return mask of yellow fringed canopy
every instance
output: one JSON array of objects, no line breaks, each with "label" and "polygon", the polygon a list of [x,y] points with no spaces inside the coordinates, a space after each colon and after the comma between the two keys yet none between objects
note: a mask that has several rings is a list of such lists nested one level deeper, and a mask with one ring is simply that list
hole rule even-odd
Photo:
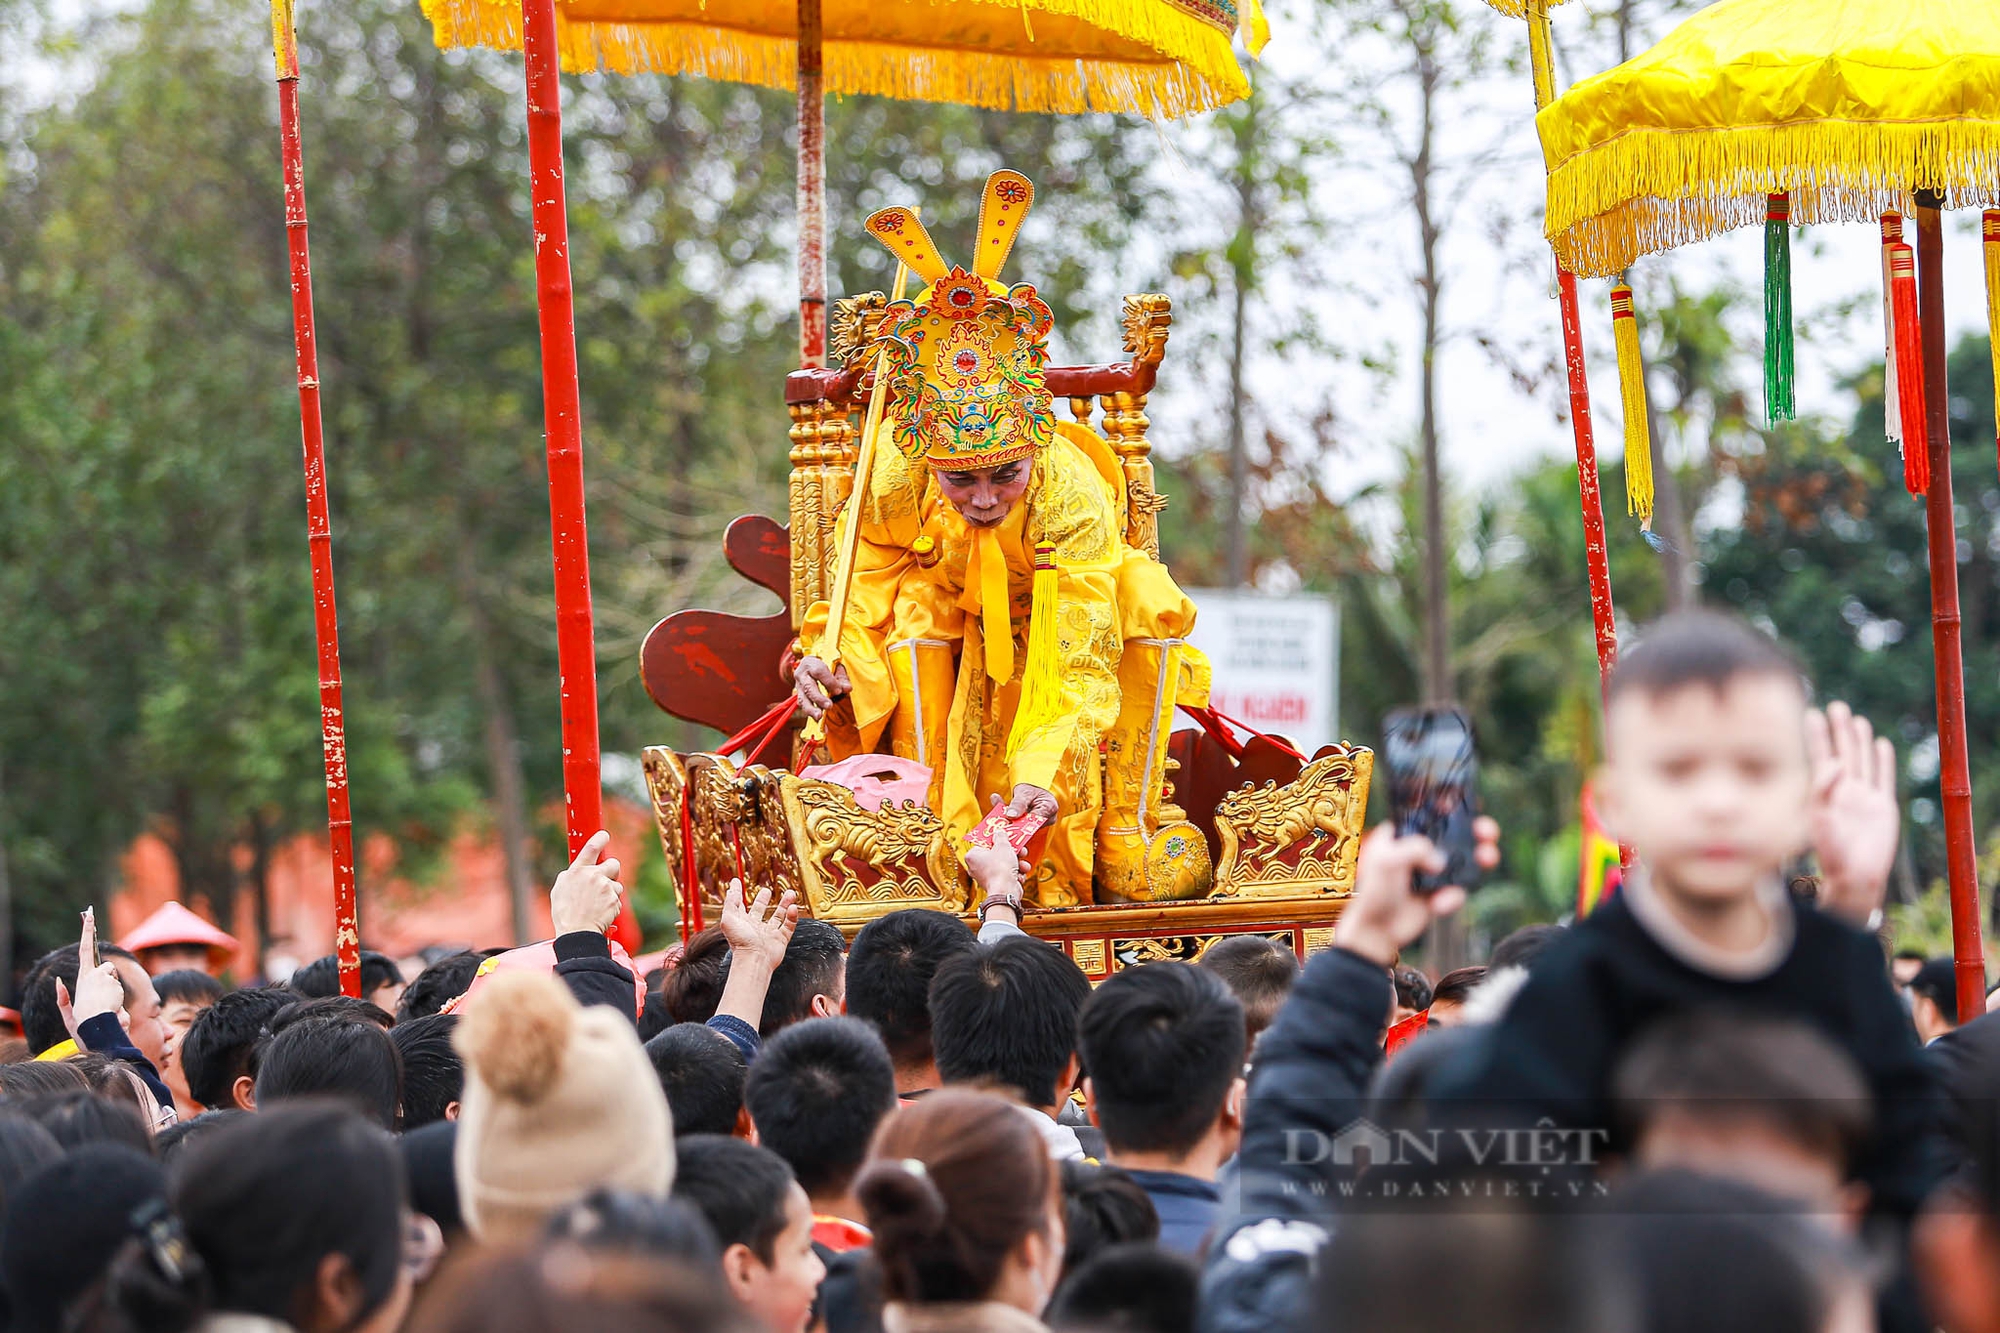
[{"label": "yellow fringed canopy", "polygon": [[1951,208],[2000,204],[2000,0],[1722,0],[1683,23],[1651,50],[1601,75],[1579,83],[1536,117],[1548,171],[1547,234],[1561,262],[1580,277],[1617,274],[1638,257],[1764,221],[1767,195],[1788,191],[1794,222],[1876,221],[1885,210],[1908,210],[1913,191],[1937,191]]},{"label": "yellow fringed canopy", "polygon": [[[1227,104],[1247,95],[1249,85],[1230,45],[1240,20],[1235,0],[823,0],[824,91],[837,95],[864,94],[1054,114],[1106,111],[1170,118]],[[565,71],[689,74],[779,88],[796,85],[796,5],[790,0],[557,0],[559,34]],[[485,46],[516,51],[521,45],[519,0],[421,0],[440,47]],[[1245,44],[1255,55],[1269,35],[1257,0],[1242,0]]]}]

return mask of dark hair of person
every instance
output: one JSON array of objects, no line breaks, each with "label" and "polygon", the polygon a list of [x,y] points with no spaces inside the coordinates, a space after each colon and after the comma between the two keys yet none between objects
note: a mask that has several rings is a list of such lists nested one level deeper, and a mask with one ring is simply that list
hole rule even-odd
[{"label": "dark hair of person", "polygon": [[1849,1240],[1795,1206],[1742,1183],[1681,1170],[1660,1170],[1625,1178],[1605,1200],[1591,1237],[1595,1263],[1625,1276],[1645,1316],[1645,1328],[1663,1333],[1816,1333],[1825,1328],[1841,1284],[1865,1281],[1869,1262]]},{"label": "dark hair of person", "polygon": [[266,1024],[294,998],[280,987],[234,990],[197,1015],[180,1042],[179,1057],[192,1100],[210,1109],[224,1109],[234,1105],[232,1093],[235,1082],[244,1075],[255,1076],[255,1051]]},{"label": "dark hair of person", "polygon": [[32,1099],[76,1091],[89,1091],[91,1085],[82,1070],[69,1060],[31,1061],[0,1066],[0,1099],[12,1105]]},{"label": "dark hair of person", "polygon": [[293,1024],[274,1036],[260,1054],[256,1082],[256,1102],[260,1112],[287,1099],[321,1095],[337,1097],[387,1131],[397,1127],[402,1094],[402,1070],[396,1047],[385,1030],[371,1023],[333,1017],[317,1017]]},{"label": "dark hair of person", "polygon": [[1428,1008],[1432,993],[1432,986],[1428,977],[1414,967],[1402,966],[1393,969],[1391,974],[1396,994],[1396,1002],[1399,1007],[1420,1011]]},{"label": "dark hair of person", "polygon": [[458,1126],[457,1121],[441,1120],[398,1135],[396,1140],[410,1192],[411,1208],[435,1221],[449,1240],[458,1238],[464,1231],[454,1158]]},{"label": "dark hair of person", "polygon": [[82,1076],[89,1091],[111,1101],[128,1107],[144,1119],[151,1103],[150,1090],[143,1100],[140,1092],[141,1084],[135,1071],[124,1062],[97,1052],[85,1052],[61,1062],[71,1066]]},{"label": "dark hair of person", "polygon": [[895,1070],[887,1049],[871,1027],[855,1018],[820,1018],[788,1026],[765,1043],[748,1072],[743,1096],[761,1143],[786,1160],[802,1188],[813,1198],[844,1194],[866,1158],[877,1127],[896,1106]]},{"label": "dark hair of person", "polygon": [[1108,1246],[1131,1242],[1148,1242],[1157,1239],[1160,1221],[1151,1198],[1124,1170],[1080,1159],[1061,1162],[1059,1172],[1063,1195],[1066,1239],[1063,1272],[1069,1274],[1094,1255]]},{"label": "dark hair of person", "polygon": [[1769,1127],[1807,1151],[1849,1170],[1865,1151],[1874,1129],[1873,1099],[1868,1084],[1850,1056],[1818,1031],[1798,1021],[1725,1011],[1698,1011],[1670,1016],[1650,1026],[1628,1048],[1614,1069],[1611,1087],[1614,1110],[1629,1142],[1658,1117],[1671,1115],[1716,1124],[1752,1123]]},{"label": "dark hair of person", "polygon": [[[23,1035],[32,1054],[37,1055],[70,1039],[56,999],[56,980],[60,979],[73,998],[76,990],[79,959],[79,945],[68,944],[42,955],[32,964],[22,983],[20,1007]],[[134,957],[131,953],[115,945],[99,942],[100,959]]]},{"label": "dark hair of person", "polygon": [[390,1030],[396,1021],[393,1015],[369,1001],[341,995],[308,999],[295,999],[283,1006],[265,1025],[268,1032],[274,1036],[291,1026],[308,1020],[330,1018],[371,1024],[385,1031]]},{"label": "dark hair of person", "polygon": [[848,953],[845,994],[847,1015],[873,1024],[898,1067],[920,1067],[933,1059],[929,987],[939,965],[948,958],[978,950],[975,934],[956,915],[915,907],[892,912],[865,925],[855,937]]},{"label": "dark hair of person", "polygon": [[178,1002],[190,1003],[205,1007],[214,1003],[225,993],[220,981],[208,973],[197,969],[178,969],[156,975],[153,979],[155,989],[163,1004]]},{"label": "dark hair of person", "polygon": [[1440,978],[1433,989],[1431,1005],[1435,1006],[1441,1003],[1463,1005],[1487,976],[1488,968],[1481,966],[1469,966],[1452,970]]},{"label": "dark hair of person", "polygon": [[400,1058],[402,1071],[402,1128],[407,1131],[445,1118],[449,1105],[462,1099],[464,1076],[463,1062],[452,1043],[452,1034],[459,1020],[455,1014],[434,1014],[401,1022],[390,1030],[390,1038]]},{"label": "dark hair of person", "polygon": [[1503,938],[1492,949],[1488,962],[1489,969],[1494,970],[1509,967],[1532,968],[1535,960],[1548,948],[1563,938],[1566,930],[1562,926],[1544,923],[1537,923],[1520,927]]},{"label": "dark hair of person", "polygon": [[1008,1256],[1028,1234],[1046,1234],[1059,1187],[1056,1169],[1038,1132],[1015,1104],[991,1094],[945,1087],[897,1111],[883,1125],[868,1163],[855,1182],[855,1195],[865,1210],[887,1300],[931,1303],[980,1301],[990,1296]]},{"label": "dark hair of person", "polygon": [[0,1036],[0,1065],[22,1062],[33,1058],[29,1051],[27,1043],[22,1037]]},{"label": "dark hair of person", "polygon": [[66,1149],[38,1121],[10,1106],[0,1112],[0,1214],[4,1214],[5,1203],[22,1181],[63,1154]]},{"label": "dark hair of person", "polygon": [[665,972],[660,987],[663,1002],[676,1023],[704,1023],[714,1016],[720,1002],[724,975],[724,966],[730,948],[719,926],[709,926],[689,938],[676,965]]},{"label": "dark hair of person", "polygon": [[488,1251],[448,1268],[426,1291],[406,1329],[411,1333],[565,1333],[586,1329],[594,1333],[754,1333],[751,1319],[714,1276],[674,1261],[625,1253],[595,1253],[570,1241],[544,1248]]},{"label": "dark hair of person", "polygon": [[617,1253],[677,1260],[703,1273],[719,1269],[721,1249],[712,1228],[698,1208],[681,1199],[659,1199],[623,1190],[603,1188],[553,1214],[544,1232],[545,1241],[570,1241],[592,1252]]},{"label": "dark hair of person", "polygon": [[1141,1242],[1108,1246],[1062,1280],[1044,1317],[1051,1330],[1093,1330],[1097,1333],[1194,1333],[1200,1272],[1190,1259],[1160,1249],[1156,1244]]},{"label": "dark hair of person", "polygon": [[1896,950],[1893,955],[1893,961],[1907,961],[1926,962],[1930,956],[1923,950],[1912,947],[1904,947]]},{"label": "dark hair of person", "polygon": [[682,1023],[671,1026],[645,1043],[645,1048],[668,1102],[675,1134],[732,1134],[743,1106],[747,1067],[739,1047],[715,1030],[699,1023]]},{"label": "dark hair of person", "polygon": [[160,1130],[154,1137],[154,1149],[160,1161],[169,1167],[197,1141],[250,1113],[235,1107],[203,1112],[187,1120],[179,1121]]},{"label": "dark hair of person", "polygon": [[1953,959],[1949,957],[1929,958],[1907,985],[1908,992],[1928,998],[1939,1010],[1943,1018],[1955,1027],[1958,1022],[1956,967]]},{"label": "dark hair of person", "polygon": [[1293,947],[1263,935],[1239,934],[1222,939],[1203,953],[1197,965],[1218,975],[1245,1008],[1246,1050],[1275,1018],[1294,985],[1301,969]]},{"label": "dark hair of person", "polygon": [[143,1211],[162,1211],[167,1185],[157,1162],[121,1143],[99,1142],[73,1149],[22,1179],[9,1196],[9,1224],[0,1236],[0,1277],[4,1277],[11,1333],[57,1333],[107,1325],[94,1314],[134,1230],[133,1217]]},{"label": "dark hair of person", "polygon": [[[840,929],[816,918],[802,917],[798,922],[780,965],[773,971],[764,1003],[758,1032],[767,1039],[784,1027],[812,1016],[812,1000],[818,995],[840,998],[846,946]],[[721,979],[726,982],[730,965],[726,956],[721,967]]]},{"label": "dark hair of person", "polygon": [[645,999],[638,1017],[638,1033],[643,1043],[675,1024],[676,1020],[670,1012],[660,991],[660,984],[664,977],[664,971],[657,969],[646,978]]},{"label": "dark hair of person", "polygon": [[939,1073],[947,1084],[990,1080],[1014,1089],[1030,1106],[1049,1107],[1067,1090],[1055,1086],[1076,1047],[1078,1015],[1090,993],[1090,982],[1064,951],[1028,937],[1012,936],[974,952],[953,957],[939,965],[930,990],[935,1057]]},{"label": "dark hair of person", "polygon": [[[1608,1330],[1660,1328],[1633,1315],[1608,1264],[1593,1264],[1576,1256],[1582,1242],[1564,1222],[1533,1211],[1492,1207],[1370,1213],[1362,1225],[1340,1226],[1317,1260],[1313,1308],[1301,1326],[1394,1330],[1478,1329],[1482,1333],[1604,1333]],[[1440,1255],[1452,1256],[1441,1269]]]},{"label": "dark hair of person", "polygon": [[441,1012],[445,1005],[468,990],[481,964],[501,949],[460,951],[440,959],[424,968],[407,986],[398,1002],[397,1020],[404,1021]]},{"label": "dark hair of person", "polygon": [[675,1145],[677,1163],[671,1194],[699,1211],[712,1230],[720,1250],[742,1243],[767,1266],[775,1261],[775,1242],[787,1225],[787,1207],[794,1180],[790,1167],[773,1151],[724,1135],[700,1134],[678,1138]]},{"label": "dark hair of person", "polygon": [[186,1146],[170,1189],[172,1210],[196,1262],[163,1267],[160,1245],[128,1244],[107,1280],[108,1302],[127,1314],[127,1325],[148,1333],[178,1333],[212,1311],[262,1316],[304,1328],[312,1311],[322,1261],[331,1254],[346,1257],[362,1297],[353,1321],[357,1325],[389,1299],[398,1283],[403,1256],[403,1215],[406,1199],[401,1165],[390,1137],[341,1105],[318,1101],[243,1115]]},{"label": "dark hair of person", "polygon": [[117,1143],[149,1157],[155,1154],[151,1130],[140,1113],[129,1101],[123,1102],[89,1091],[73,1091],[30,1100],[22,1104],[22,1110],[48,1131],[66,1151],[97,1143]]},{"label": "dark hair of person", "polygon": [[1621,652],[1607,689],[1607,707],[1634,691],[1654,699],[1699,684],[1720,695],[1736,679],[1751,676],[1778,676],[1805,687],[1804,677],[1795,659],[1772,638],[1735,617],[1711,611],[1681,611],[1663,617],[1642,631],[1635,646]]},{"label": "dark hair of person", "polygon": [[[337,954],[329,954],[304,965],[292,973],[285,984],[298,995],[312,999],[336,997],[342,995]],[[396,962],[387,955],[371,950],[362,950],[360,958],[360,989],[363,997],[369,996],[381,987],[401,985],[404,979]]]},{"label": "dark hair of person", "polygon": [[1078,1023],[1078,1051],[1090,1075],[1096,1118],[1112,1150],[1184,1154],[1196,1146],[1213,1126],[1243,1068],[1245,1031],[1242,1006],[1218,977],[1189,963],[1162,962],[1124,968],[1100,984],[1083,1005]]}]

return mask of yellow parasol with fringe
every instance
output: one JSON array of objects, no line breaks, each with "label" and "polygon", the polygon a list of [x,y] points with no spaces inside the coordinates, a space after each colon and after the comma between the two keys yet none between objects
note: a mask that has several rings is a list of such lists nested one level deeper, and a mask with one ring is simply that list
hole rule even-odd
[{"label": "yellow parasol with fringe", "polygon": [[[1043,113],[1119,112],[1167,119],[1224,105],[1248,95],[1248,82],[1231,48],[1240,18],[1235,0],[822,0],[824,92],[839,95],[874,95]],[[558,32],[564,70],[697,75],[779,88],[797,86],[799,14],[787,0],[558,0]],[[439,45],[520,48],[519,0],[421,0]],[[1258,0],[1242,0],[1245,44],[1254,55],[1269,35]]]},{"label": "yellow parasol with fringe", "polygon": [[1584,277],[1610,276],[1640,257],[1767,220],[1767,197],[1788,194],[1791,222],[1875,221],[1885,212],[1906,210],[1915,191],[1935,191],[1949,208],[2000,205],[2000,4],[1981,0],[1724,0],[1691,17],[1650,50],[1603,74],[1578,83],[1536,116],[1548,173],[1547,234],[1564,266]]},{"label": "yellow parasol with fringe", "polygon": [[[562,68],[570,72],[689,74],[797,91],[798,112],[800,364],[808,369],[826,364],[824,98],[827,93],[960,103],[990,109],[1059,114],[1113,112],[1168,119],[1225,105],[1249,95],[1249,82],[1231,47],[1240,25],[1247,51],[1256,56],[1270,37],[1259,0],[555,0],[556,40]],[[521,49],[523,0],[420,0],[440,47],[484,46]]]},{"label": "yellow parasol with fringe", "polygon": [[[1878,222],[1882,231],[1889,436],[1902,439],[1905,483],[1925,500],[1944,823],[1959,1004],[1982,1005],[1984,980],[1968,757],[1946,371],[1942,211],[1982,206],[1989,323],[2000,378],[2000,54],[2000,5],[1990,0],[1721,0],[1683,23],[1652,49],[1542,105],[1536,120],[1548,172],[1546,231],[1563,270],[1594,277],[1618,274],[1640,257],[1765,222],[1766,412],[1772,423],[1793,415],[1789,232],[1793,223]],[[1627,401],[1643,404],[1643,374],[1635,332],[1619,329]],[[1526,0],[1528,14],[1546,46],[1546,0]],[[1906,211],[1917,225],[1915,249],[1902,240]],[[1614,289],[1614,315],[1621,298],[1629,315],[1629,289]]]}]

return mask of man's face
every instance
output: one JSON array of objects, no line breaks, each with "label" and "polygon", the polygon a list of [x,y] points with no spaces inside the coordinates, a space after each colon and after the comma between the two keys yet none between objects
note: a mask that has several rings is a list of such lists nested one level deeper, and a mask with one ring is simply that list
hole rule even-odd
[{"label": "man's face", "polygon": [[977,528],[997,527],[1026,493],[1032,469],[1031,460],[1018,460],[999,467],[967,470],[932,469],[945,498],[970,526]]},{"label": "man's face", "polygon": [[739,1299],[771,1333],[804,1333],[826,1267],[812,1247],[812,1213],[807,1194],[794,1182],[786,1206],[786,1226],[773,1242],[771,1263],[767,1266],[753,1253],[746,1256],[739,1273],[736,1265],[730,1265],[731,1283]]},{"label": "man's face", "polygon": [[112,960],[125,992],[126,1000],[125,1012],[127,1032],[134,1046],[158,1068],[163,1065],[168,1033],[162,1022],[162,1004],[149,974],[135,959],[115,956]]},{"label": "man's face", "polygon": [[1656,697],[1635,690],[1614,702],[1607,723],[1609,758],[1601,785],[1601,804],[1608,826],[1638,852],[1663,892],[1712,906],[1746,894],[1804,847],[1807,839],[1809,779],[1803,729],[1805,700],[1799,684],[1783,676],[1769,673],[1734,677],[1718,691],[1698,682]]},{"label": "man's face", "polygon": [[1895,986],[1899,989],[1906,988],[1923,968],[1925,960],[1921,958],[1896,957],[1891,962],[1891,973]]},{"label": "man's face", "polygon": [[144,950],[143,962],[148,972],[155,976],[177,970],[208,971],[209,949],[203,944],[169,944]]}]

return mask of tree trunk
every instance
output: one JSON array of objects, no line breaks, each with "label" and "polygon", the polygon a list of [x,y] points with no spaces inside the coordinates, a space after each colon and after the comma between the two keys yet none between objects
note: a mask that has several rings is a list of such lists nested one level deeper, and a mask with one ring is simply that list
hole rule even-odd
[{"label": "tree trunk", "polygon": [[1421,441],[1423,476],[1424,647],[1422,680],[1425,702],[1436,705],[1449,702],[1454,692],[1450,671],[1447,568],[1439,437],[1436,404],[1436,376],[1441,288],[1438,251],[1441,233],[1432,212],[1430,192],[1435,102],[1440,76],[1430,51],[1420,49],[1417,58],[1420,108],[1418,149],[1410,164],[1413,206],[1419,225],[1423,319],[1421,355]]},{"label": "tree trunk", "polygon": [[467,610],[472,630],[475,682],[483,717],[483,738],[492,785],[510,904],[510,926],[517,946],[532,941],[531,913],[534,887],[527,851],[531,834],[525,782],[520,759],[518,737],[498,660],[489,619],[478,586],[470,534],[461,521],[456,556],[460,596]]},{"label": "tree trunk", "polygon": [[1230,356],[1228,421],[1229,483],[1225,533],[1226,586],[1239,589],[1249,578],[1245,523],[1248,498],[1248,465],[1245,429],[1244,378],[1247,308],[1255,279],[1256,185],[1258,118],[1257,97],[1254,88],[1236,123],[1236,186],[1240,221],[1228,252],[1233,279],[1232,339]]}]

